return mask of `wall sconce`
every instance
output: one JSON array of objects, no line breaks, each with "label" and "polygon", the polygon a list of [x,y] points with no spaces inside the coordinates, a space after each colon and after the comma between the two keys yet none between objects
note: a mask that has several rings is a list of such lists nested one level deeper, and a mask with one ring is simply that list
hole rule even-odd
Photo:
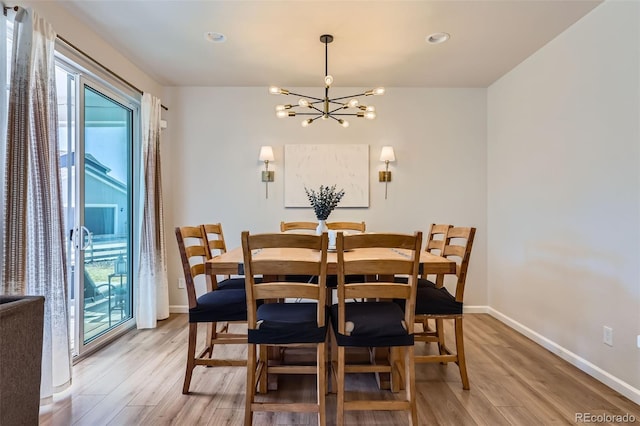
[{"label": "wall sconce", "polygon": [[395,156],[394,151],[392,146],[383,146],[381,151],[380,160],[385,162],[385,171],[379,171],[379,182],[385,182],[385,199],[387,199],[387,185],[391,180],[391,173],[389,170],[389,162],[395,162]]},{"label": "wall sconce", "polygon": [[260,152],[259,156],[259,160],[264,162],[265,166],[265,170],[262,173],[262,182],[265,182],[265,188],[266,192],[265,193],[267,199],[268,197],[268,183],[274,181],[274,171],[268,171],[268,165],[270,161],[274,161],[274,157],[273,150],[271,146],[262,146]]}]

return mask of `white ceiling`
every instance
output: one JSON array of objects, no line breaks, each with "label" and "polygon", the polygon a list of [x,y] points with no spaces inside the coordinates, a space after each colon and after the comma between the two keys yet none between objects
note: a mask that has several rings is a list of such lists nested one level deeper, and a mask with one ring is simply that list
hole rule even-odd
[{"label": "white ceiling", "polygon": [[[318,40],[321,34],[332,34],[336,38],[329,46],[329,71],[335,78],[334,86],[363,87],[385,86],[394,87],[487,87],[598,5],[601,0],[538,0],[350,1],[281,0],[227,1],[72,0],[68,1],[56,0],[161,84],[171,86],[268,86],[273,84],[288,87],[322,85],[324,70],[324,45]],[[426,35],[442,31],[450,33],[452,38],[444,44],[432,45],[425,42]],[[224,33],[228,40],[222,44],[207,42],[203,34],[208,31]],[[64,37],[64,29],[57,30]]]}]

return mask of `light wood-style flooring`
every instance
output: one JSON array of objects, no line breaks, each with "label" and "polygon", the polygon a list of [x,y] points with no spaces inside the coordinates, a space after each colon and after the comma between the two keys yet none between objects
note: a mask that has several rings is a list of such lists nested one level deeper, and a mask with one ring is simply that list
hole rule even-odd
[{"label": "light wood-style flooring", "polygon": [[[417,400],[420,425],[527,425],[576,424],[576,413],[618,415],[631,414],[640,423],[640,406],[627,399],[488,315],[484,314],[465,315],[465,338],[471,390],[462,390],[458,369],[456,365],[420,364],[416,366]],[[187,314],[173,314],[156,329],[133,331],[75,365],[72,388],[54,398],[55,402],[41,410],[40,425],[242,425],[244,410],[245,367],[195,367],[190,395],[182,395],[187,343]],[[315,400],[315,377],[291,376],[279,379],[279,391],[267,394],[266,398]],[[406,425],[406,417],[403,413],[362,412],[346,414],[347,425]],[[254,416],[256,425],[281,425],[316,424],[315,416],[289,413],[259,413]],[[377,391],[382,398],[395,398],[390,392],[377,390],[373,376],[353,375],[348,378],[346,390],[355,390],[354,397]],[[226,356],[246,357],[246,348],[242,346],[216,347]],[[335,394],[327,397],[327,424],[335,425]],[[417,353],[432,350],[426,345],[418,344]]]}]

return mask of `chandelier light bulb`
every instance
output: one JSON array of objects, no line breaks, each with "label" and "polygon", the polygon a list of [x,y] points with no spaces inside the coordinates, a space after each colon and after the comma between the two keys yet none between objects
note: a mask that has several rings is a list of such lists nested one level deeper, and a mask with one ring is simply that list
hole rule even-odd
[{"label": "chandelier light bulb", "polygon": [[311,119],[305,119],[307,120],[303,120],[301,124],[303,128],[304,127],[308,127],[311,124],[313,120]]},{"label": "chandelier light bulb", "polygon": [[348,101],[348,106],[351,108],[356,108],[359,104],[359,103],[358,99],[355,99],[355,98]]},{"label": "chandelier light bulb", "polygon": [[340,119],[338,120],[341,125],[345,128],[349,127],[349,122],[343,119]]},{"label": "chandelier light bulb", "polygon": [[326,75],[324,79],[326,86],[331,86],[334,80],[332,76],[330,75]]},{"label": "chandelier light bulb", "polygon": [[286,89],[280,88],[276,86],[270,86],[269,89],[269,93],[272,94],[278,94],[289,95],[290,92]]},{"label": "chandelier light bulb", "polygon": [[288,113],[286,111],[282,110],[278,110],[276,113],[276,116],[279,118],[283,118],[288,116]]},{"label": "chandelier light bulb", "polygon": [[379,87],[374,89],[373,90],[373,95],[383,95],[385,92],[385,88],[383,87]]},{"label": "chandelier light bulb", "polygon": [[285,109],[285,105],[276,105],[275,110],[278,111],[284,111]]},{"label": "chandelier light bulb", "polygon": [[298,105],[302,107],[309,107],[310,105],[309,101],[307,99],[303,98],[302,98],[298,101]]},{"label": "chandelier light bulb", "polygon": [[366,109],[366,111],[369,111],[374,112],[375,110],[375,106],[367,106]]},{"label": "chandelier light bulb", "polygon": [[371,120],[376,118],[376,114],[375,111],[366,111],[364,115],[365,118]]}]

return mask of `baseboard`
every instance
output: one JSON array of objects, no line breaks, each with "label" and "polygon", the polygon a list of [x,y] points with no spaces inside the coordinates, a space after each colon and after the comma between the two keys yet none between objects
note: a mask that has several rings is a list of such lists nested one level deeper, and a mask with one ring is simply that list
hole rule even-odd
[{"label": "baseboard", "polygon": [[[593,377],[607,386],[623,395],[637,404],[640,404],[640,389],[637,389],[620,379],[605,371],[581,357],[527,327],[511,318],[489,307],[487,312],[492,316],[527,337],[546,349]],[[465,313],[467,311],[465,306]]]},{"label": "baseboard", "polygon": [[483,313],[488,314],[490,309],[488,306],[470,306],[464,305],[463,309],[463,313],[467,313],[474,314]]},{"label": "baseboard", "polygon": [[170,305],[169,308],[169,312],[172,313],[188,313],[188,305]]}]

